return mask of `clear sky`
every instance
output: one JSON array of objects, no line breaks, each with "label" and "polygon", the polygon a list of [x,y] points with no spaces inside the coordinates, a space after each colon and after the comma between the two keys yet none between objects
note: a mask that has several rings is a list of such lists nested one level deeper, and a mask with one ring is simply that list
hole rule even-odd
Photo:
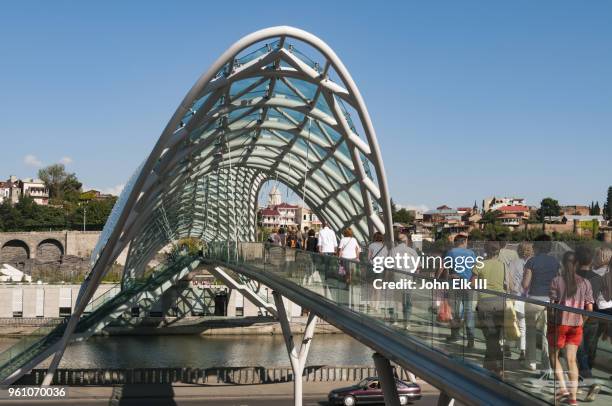
[{"label": "clear sky", "polygon": [[490,195],[525,196],[531,205],[548,195],[568,204],[584,204],[603,199],[612,177],[612,1],[447,1],[426,2],[286,1],[200,2],[108,1],[23,1],[2,3],[0,19],[0,179],[12,174],[22,177],[35,176],[38,166],[64,160],[87,186],[109,191],[119,189],[141,160],[145,158],[183,96],[201,74],[233,42],[254,30],[275,25],[292,25],[314,33],[332,46],[351,72],[366,101],[379,137],[393,198],[400,204],[431,207],[441,204],[470,205]]}]

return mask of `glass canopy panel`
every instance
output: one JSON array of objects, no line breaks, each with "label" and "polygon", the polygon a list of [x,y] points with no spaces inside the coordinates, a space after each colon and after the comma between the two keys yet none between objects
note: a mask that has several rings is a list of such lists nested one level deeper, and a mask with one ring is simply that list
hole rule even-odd
[{"label": "glass canopy panel", "polygon": [[320,64],[312,59],[304,53],[291,44],[289,44],[288,49],[303,62],[321,74],[322,70]]},{"label": "glass canopy panel", "polygon": [[284,97],[293,100],[297,100],[303,102],[305,101],[291,89],[283,80],[277,80],[275,84],[273,96],[280,97]]},{"label": "glass canopy panel", "polygon": [[345,156],[346,156],[350,161],[351,157],[350,151],[346,142],[347,141],[342,140],[338,145],[337,150],[339,152]]},{"label": "glass canopy panel", "polygon": [[320,124],[322,128],[325,132],[331,139],[333,142],[337,142],[343,139],[343,138],[340,133],[339,133],[334,129],[330,126],[323,122],[319,121]]},{"label": "glass canopy panel", "polygon": [[[250,77],[248,78],[239,80],[232,83],[230,89],[229,95],[233,98],[237,95],[243,92],[260,81],[262,79],[259,77]],[[264,90],[267,86],[268,81],[264,81],[263,83],[255,87],[253,90],[256,90],[263,87]]]},{"label": "glass canopy panel", "polygon": [[317,99],[315,107],[328,115],[333,117],[333,115],[332,111],[324,97],[320,96]]},{"label": "glass canopy panel", "polygon": [[266,44],[244,55],[239,56],[235,61],[235,66],[240,66],[265,55],[273,50],[278,49],[280,43],[279,39],[271,43]]},{"label": "glass canopy panel", "polygon": [[292,78],[286,78],[287,82],[301,93],[305,98],[309,100],[313,100],[317,89],[317,86],[309,82],[303,80]]},{"label": "glass canopy panel", "polygon": [[355,134],[359,135],[359,133],[356,128],[352,120],[351,115],[348,110],[346,106],[344,101],[340,98],[336,96],[336,100],[340,103],[338,103],[350,128]]},{"label": "glass canopy panel", "polygon": [[[279,108],[279,110],[290,116],[295,122],[299,124],[299,123],[303,122],[305,118],[305,114],[302,113],[293,109],[285,108]],[[308,125],[307,124],[304,128],[307,132],[308,126]],[[295,123],[290,123],[293,124]]]},{"label": "glass canopy panel", "polygon": [[373,177],[372,172],[371,163],[369,159],[361,152],[360,153],[361,159],[363,164],[364,170],[368,178],[372,179],[370,180],[375,180]]}]

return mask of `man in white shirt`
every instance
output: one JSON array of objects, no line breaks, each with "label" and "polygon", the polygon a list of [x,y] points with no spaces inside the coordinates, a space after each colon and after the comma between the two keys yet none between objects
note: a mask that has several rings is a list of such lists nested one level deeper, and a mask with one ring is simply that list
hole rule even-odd
[{"label": "man in white shirt", "polygon": [[336,234],[330,229],[326,222],[322,222],[322,228],[319,232],[318,241],[318,248],[319,252],[325,255],[335,255],[338,245]]},{"label": "man in white shirt", "polygon": [[[418,280],[407,275],[415,273],[419,270],[415,267],[419,254],[411,247],[412,243],[412,239],[409,233],[400,232],[395,234],[396,246],[391,249],[391,256],[394,257],[399,254],[401,258],[405,257],[412,257],[407,259],[408,263],[406,268],[402,268],[403,271],[409,273],[395,272],[394,277],[395,281],[398,282],[403,278],[419,282]],[[405,328],[410,328],[410,322],[412,306],[411,293],[409,289],[404,291],[393,292],[396,294],[401,294],[400,298],[396,297],[396,303],[402,305],[402,322]]]}]

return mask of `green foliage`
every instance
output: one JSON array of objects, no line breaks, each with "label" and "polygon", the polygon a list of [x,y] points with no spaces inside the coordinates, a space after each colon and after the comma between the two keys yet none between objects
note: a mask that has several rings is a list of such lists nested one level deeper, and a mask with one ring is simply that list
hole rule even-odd
[{"label": "green foliage", "polygon": [[612,187],[611,185],[608,189],[606,202],[604,206],[604,215],[607,220],[612,220]]},{"label": "green foliage", "polygon": [[38,176],[45,184],[49,190],[50,198],[55,201],[64,201],[77,202],[80,196],[82,184],[78,180],[74,173],[67,173],[63,164],[55,164],[39,169]]},{"label": "green foliage", "polygon": [[392,217],[393,222],[405,223],[406,224],[414,222],[414,215],[410,213],[407,209],[404,208],[398,209],[396,204],[392,198],[390,202],[391,207],[391,211]]},{"label": "green foliage", "polygon": [[78,206],[74,206],[70,212],[69,218],[70,222],[76,229],[79,224],[82,227],[84,217],[86,224],[86,229],[102,229],[117,199],[116,197],[106,199],[85,201],[81,202]]},{"label": "green foliage", "polygon": [[18,203],[12,206],[6,200],[0,207],[0,217],[2,220],[0,227],[0,231],[27,231],[57,229],[66,229],[66,217],[64,209],[48,206],[37,205],[30,196],[22,196]]},{"label": "green foliage", "polygon": [[[472,230],[470,233],[470,239],[476,241],[499,240],[503,234],[509,241],[533,241],[542,233],[542,229],[533,228],[525,230],[517,230],[511,231],[507,228],[502,226],[487,225],[481,230]],[[570,232],[564,232],[560,233],[555,231],[550,234],[553,240],[558,241],[590,241],[591,238],[583,236]]]},{"label": "green foliage", "polygon": [[22,196],[18,203],[13,206],[6,200],[0,206],[0,231],[39,231],[73,229],[81,231],[83,223],[83,212],[87,206],[87,230],[102,230],[117,198],[112,198],[85,203],[80,206],[74,203],[66,202],[59,207],[40,205],[36,204],[30,196]]},{"label": "green foliage", "polygon": [[0,231],[14,231],[20,229],[23,224],[23,217],[20,212],[17,208],[11,205],[7,199],[0,206]]},{"label": "green foliage", "polygon": [[83,228],[84,214],[86,210],[86,230],[101,230],[105,223],[117,199],[114,197],[96,200],[95,194],[87,195],[88,199],[81,200],[81,189],[82,185],[74,173],[67,173],[63,164],[54,164],[39,170],[38,175],[49,190],[50,197],[48,206],[44,205],[38,205],[28,196],[22,196],[18,203],[13,206],[6,200],[0,206],[0,231],[33,231],[73,229],[78,231]]},{"label": "green foliage", "polygon": [[498,210],[494,210],[496,211],[489,211],[483,214],[481,219],[480,221],[481,223],[490,224],[498,224],[499,222],[499,217],[501,216],[501,212]]},{"label": "green foliage", "polygon": [[265,227],[258,227],[258,231],[259,241],[265,242],[266,241],[267,241],[271,233],[271,231],[269,228]]},{"label": "green foliage", "polygon": [[393,222],[397,222],[407,224],[412,223],[414,220],[414,215],[409,211],[403,208],[402,209],[396,210],[393,214]]},{"label": "green foliage", "polygon": [[190,256],[194,256],[198,255],[199,251],[203,249],[203,241],[197,238],[193,237],[189,237],[180,239],[174,243],[170,251],[167,255],[167,259],[171,261],[176,258],[183,253]]},{"label": "green foliage", "polygon": [[513,241],[534,241],[536,237],[542,234],[542,230],[538,228],[532,228],[525,230],[517,230],[510,232],[509,239]]},{"label": "green foliage", "polygon": [[470,239],[478,241],[487,241],[491,240],[494,241],[499,239],[502,235],[506,237],[510,236],[511,232],[509,228],[495,223],[489,223],[484,225],[483,229],[475,229],[470,232]]},{"label": "green foliage", "polygon": [[452,248],[452,244],[448,238],[442,238],[432,242],[427,240],[423,241],[423,252],[438,252],[443,253],[447,251]]},{"label": "green foliage", "polygon": [[584,236],[580,236],[574,233],[568,232],[559,232],[553,231],[551,235],[552,239],[555,241],[587,241],[592,239]]},{"label": "green foliage", "polygon": [[541,201],[540,209],[538,211],[538,215],[543,222],[546,217],[556,216],[560,216],[560,207],[558,201],[549,197],[545,198]]},{"label": "green foliage", "polygon": [[397,207],[392,197],[390,201],[391,209],[392,216],[394,216],[397,211]]}]

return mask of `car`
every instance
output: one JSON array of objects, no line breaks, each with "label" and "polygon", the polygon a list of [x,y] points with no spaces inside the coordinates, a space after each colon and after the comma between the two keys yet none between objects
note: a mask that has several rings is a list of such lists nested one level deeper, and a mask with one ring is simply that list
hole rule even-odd
[{"label": "car", "polygon": [[[335,389],[328,394],[328,401],[330,405],[341,405],[350,406],[363,404],[384,403],[383,391],[378,377],[369,377],[364,379],[357,384],[352,386]],[[406,382],[396,378],[396,385],[401,405],[406,405],[412,401],[417,400],[421,398],[421,388],[417,383]]]}]

